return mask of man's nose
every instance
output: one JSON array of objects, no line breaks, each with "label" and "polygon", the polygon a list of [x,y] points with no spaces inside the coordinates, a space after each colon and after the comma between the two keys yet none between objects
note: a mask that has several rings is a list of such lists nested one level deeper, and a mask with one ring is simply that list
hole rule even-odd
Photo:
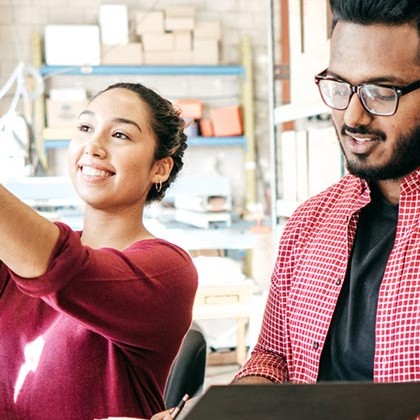
[{"label": "man's nose", "polygon": [[344,113],[344,122],[348,127],[364,126],[368,125],[372,119],[372,115],[366,110],[361,101],[357,93],[353,93],[348,106]]}]

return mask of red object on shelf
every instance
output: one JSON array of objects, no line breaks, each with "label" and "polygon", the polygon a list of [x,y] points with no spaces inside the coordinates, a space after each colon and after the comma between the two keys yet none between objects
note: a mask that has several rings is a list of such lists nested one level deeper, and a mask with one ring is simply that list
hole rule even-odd
[{"label": "red object on shelf", "polygon": [[199,119],[202,117],[203,111],[203,105],[201,101],[196,99],[180,99],[176,101],[176,105],[180,108],[182,113],[182,117],[186,117],[194,119]]},{"label": "red object on shelf", "polygon": [[212,123],[210,119],[208,118],[203,118],[199,121],[201,136],[206,137],[213,137],[214,135],[214,133]]},{"label": "red object on shelf", "polygon": [[241,110],[239,106],[229,106],[231,107],[215,108],[210,110],[211,121],[213,126],[214,136],[238,136],[243,134],[243,126],[242,121]]}]

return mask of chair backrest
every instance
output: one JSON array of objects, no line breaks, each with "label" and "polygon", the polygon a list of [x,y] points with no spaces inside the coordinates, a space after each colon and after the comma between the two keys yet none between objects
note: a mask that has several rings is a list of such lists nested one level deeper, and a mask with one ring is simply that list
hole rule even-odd
[{"label": "chair backrest", "polygon": [[179,352],[171,368],[167,382],[164,395],[165,404],[169,408],[176,406],[186,393],[191,397],[199,395],[202,390],[204,382],[207,354],[207,344],[203,333],[198,327],[193,325],[187,333]]}]

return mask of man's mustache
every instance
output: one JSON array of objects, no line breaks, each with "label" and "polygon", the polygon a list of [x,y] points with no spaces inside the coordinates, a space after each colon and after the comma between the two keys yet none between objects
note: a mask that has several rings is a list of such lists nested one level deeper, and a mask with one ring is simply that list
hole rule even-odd
[{"label": "man's mustache", "polygon": [[379,130],[371,130],[366,126],[362,126],[362,125],[354,127],[350,127],[346,125],[343,125],[341,129],[341,135],[349,135],[347,134],[356,135],[358,134],[363,135],[368,135],[373,136],[379,138],[380,141],[385,141],[386,139],[386,135],[383,131]]}]

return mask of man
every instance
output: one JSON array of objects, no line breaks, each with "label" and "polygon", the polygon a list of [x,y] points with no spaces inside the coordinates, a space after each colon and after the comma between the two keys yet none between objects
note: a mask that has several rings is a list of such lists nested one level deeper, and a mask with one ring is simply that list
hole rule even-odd
[{"label": "man", "polygon": [[301,206],[290,219],[282,236],[260,336],[251,356],[235,378],[235,383],[291,382],[306,383],[335,380],[389,382],[420,381],[420,28],[420,0],[330,0],[333,22],[329,68],[315,77],[324,103],[332,108],[332,116],[349,173],[339,182]]},{"label": "man", "polygon": [[[333,380],[391,382],[420,381],[420,4],[419,0],[329,0],[333,16],[330,62],[327,70],[315,77],[323,100],[332,110],[332,115],[349,173],[339,182],[302,205],[290,219],[282,235],[260,336],[251,356],[233,380],[238,384],[274,382],[310,383]],[[153,420],[170,419],[170,411],[154,415]]]}]

